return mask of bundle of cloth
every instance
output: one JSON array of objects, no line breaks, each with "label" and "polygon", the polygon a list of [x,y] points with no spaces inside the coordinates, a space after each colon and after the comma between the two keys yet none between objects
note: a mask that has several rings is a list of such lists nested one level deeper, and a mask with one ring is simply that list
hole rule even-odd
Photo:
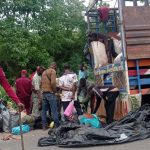
[{"label": "bundle of cloth", "polygon": [[55,129],[49,131],[49,137],[46,137],[39,139],[38,144],[40,146],[48,146],[55,145],[63,147],[76,147],[91,146],[109,144],[116,144],[135,141],[140,140],[142,140],[150,137],[150,105],[144,105],[135,111],[131,112],[126,116],[120,120],[113,123],[103,128],[94,128],[85,126],[75,123],[70,123],[66,122],[66,123],[61,125],[59,128]]}]

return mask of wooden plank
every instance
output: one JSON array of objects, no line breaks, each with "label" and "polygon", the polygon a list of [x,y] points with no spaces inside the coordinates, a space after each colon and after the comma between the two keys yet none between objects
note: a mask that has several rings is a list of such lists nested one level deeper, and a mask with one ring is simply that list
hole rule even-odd
[{"label": "wooden plank", "polygon": [[150,50],[148,51],[142,51],[144,52],[136,50],[130,50],[132,51],[128,51],[127,56],[128,59],[141,59],[150,58]]},{"label": "wooden plank", "polygon": [[130,31],[137,30],[135,31],[140,30],[150,30],[150,24],[144,25],[145,24],[141,25],[126,25],[125,27],[125,31]]},{"label": "wooden plank", "polygon": [[138,32],[136,31],[126,31],[126,38],[140,37],[150,37],[150,30],[143,30],[139,31]]},{"label": "wooden plank", "polygon": [[[145,88],[147,89],[142,89],[141,91],[142,95],[150,94],[150,88]],[[137,89],[135,90],[130,90],[130,94],[138,94],[139,92],[139,90]]]},{"label": "wooden plank", "polygon": [[[140,75],[146,75],[150,74],[150,69],[140,69]],[[137,71],[135,70],[129,70],[128,73],[129,76],[136,76],[137,75]]]},{"label": "wooden plank", "polygon": [[127,46],[127,51],[132,51],[133,50],[138,51],[142,51],[143,53],[147,51],[149,51],[150,53],[150,44],[146,45],[139,45],[131,46]]},{"label": "wooden plank", "polygon": [[[150,59],[142,59],[140,60],[139,61],[139,66],[150,66]],[[128,67],[136,67],[136,62],[133,60],[127,60],[127,63]]]},{"label": "wooden plank", "polygon": [[131,46],[127,46],[127,55],[128,59],[139,59],[146,58],[150,58],[150,44],[148,45],[139,45]]},{"label": "wooden plank", "polygon": [[140,6],[137,7],[135,6],[131,7],[124,7],[123,10],[124,25],[125,29],[129,29],[134,30],[141,29],[139,30],[144,29],[150,29],[150,7]]},{"label": "wooden plank", "polygon": [[126,44],[129,45],[135,45],[146,44],[150,44],[150,37],[143,37],[141,38],[132,38],[126,39]]}]

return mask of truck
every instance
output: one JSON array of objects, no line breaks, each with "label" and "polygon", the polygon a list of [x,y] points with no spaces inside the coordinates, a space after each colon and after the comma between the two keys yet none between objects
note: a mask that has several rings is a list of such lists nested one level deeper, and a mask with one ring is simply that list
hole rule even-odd
[{"label": "truck", "polygon": [[[138,0],[123,0],[119,0],[115,3],[119,7],[109,8],[109,11],[107,20],[103,21],[100,16],[99,9],[102,6],[98,6],[104,1],[100,0],[91,0],[85,14],[87,18],[87,33],[93,32],[99,34],[103,34],[108,35],[114,38],[116,38],[119,32],[120,33],[121,51],[122,55],[120,58],[120,62],[116,63],[113,58],[112,64],[111,62],[95,68],[93,64],[94,71],[95,83],[102,85],[113,85],[119,88],[120,92],[120,95],[116,103],[116,109],[115,118],[116,120],[121,118],[131,111],[137,108],[142,104],[147,103],[150,99],[150,14],[150,9],[148,0],[144,0],[140,6]],[[103,115],[103,105],[102,103],[99,113]],[[132,6],[126,6],[127,2],[128,1],[132,2]],[[109,74],[110,75],[108,79],[104,81],[104,76]],[[91,45],[89,42],[87,49],[91,49]],[[93,55],[92,53],[89,54]]]}]

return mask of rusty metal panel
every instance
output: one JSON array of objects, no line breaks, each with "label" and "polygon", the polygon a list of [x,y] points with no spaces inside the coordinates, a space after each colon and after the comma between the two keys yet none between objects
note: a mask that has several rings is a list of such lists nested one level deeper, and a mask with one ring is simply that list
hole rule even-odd
[{"label": "rusty metal panel", "polygon": [[150,7],[148,6],[136,6],[132,7],[124,7],[123,10],[124,24],[126,29],[126,26],[134,26],[141,25],[139,26],[143,25],[145,26],[146,25],[150,25]]},{"label": "rusty metal panel", "polygon": [[127,58],[130,59],[131,59],[150,58],[150,14],[150,7],[148,6],[136,6],[132,7],[124,7],[123,10],[124,28],[125,32],[126,44],[126,48]]}]

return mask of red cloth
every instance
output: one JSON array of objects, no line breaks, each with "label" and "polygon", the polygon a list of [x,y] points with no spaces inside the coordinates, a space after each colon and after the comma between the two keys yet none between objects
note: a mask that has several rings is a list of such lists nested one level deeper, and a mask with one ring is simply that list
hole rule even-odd
[{"label": "red cloth", "polygon": [[31,81],[29,78],[25,77],[20,77],[22,78],[18,78],[16,81],[16,93],[19,99],[23,99],[27,97],[30,97],[32,92],[32,88]]},{"label": "red cloth", "polygon": [[100,21],[107,21],[109,16],[109,12],[110,8],[106,7],[101,7],[97,9],[99,10],[98,11],[100,16]]},{"label": "red cloth", "polygon": [[17,105],[20,101],[12,88],[8,82],[6,78],[5,73],[4,73],[2,68],[0,66],[0,83],[10,98],[11,98]]},{"label": "red cloth", "polygon": [[27,114],[31,113],[30,112],[30,103],[31,99],[32,87],[31,80],[29,78],[25,77],[20,77],[22,78],[18,78],[16,81],[16,93],[21,102],[22,103],[24,104]]}]

